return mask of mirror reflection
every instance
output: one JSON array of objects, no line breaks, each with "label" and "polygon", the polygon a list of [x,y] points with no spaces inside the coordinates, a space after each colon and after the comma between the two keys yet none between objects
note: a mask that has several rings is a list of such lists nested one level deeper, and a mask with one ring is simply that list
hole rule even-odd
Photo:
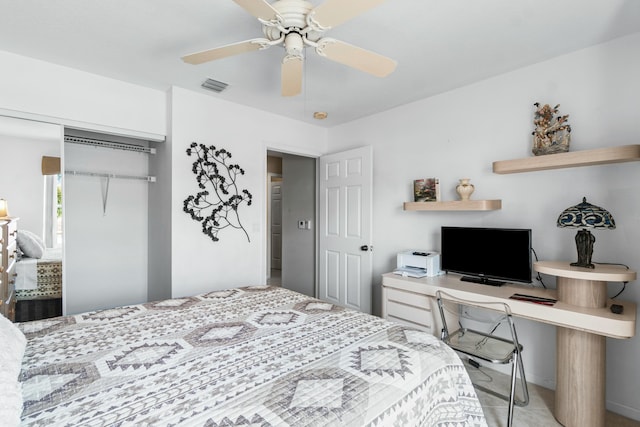
[{"label": "mirror reflection", "polygon": [[0,151],[4,160],[0,172],[0,199],[4,199],[2,253],[2,273],[0,297],[3,301],[2,309],[12,320],[20,321],[34,320],[62,315],[62,249],[63,245],[61,151],[61,127],[56,125],[0,116]]}]

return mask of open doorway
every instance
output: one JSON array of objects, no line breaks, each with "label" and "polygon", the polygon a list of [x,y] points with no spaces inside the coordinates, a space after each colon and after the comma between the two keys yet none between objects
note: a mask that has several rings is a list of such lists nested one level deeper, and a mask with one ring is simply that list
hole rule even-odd
[{"label": "open doorway", "polygon": [[282,154],[269,152],[267,156],[267,258],[266,262],[267,268],[267,284],[274,286],[281,286],[282,248]]},{"label": "open doorway", "polygon": [[316,295],[316,162],[315,158],[284,153],[268,150],[267,155],[267,218],[266,222],[267,242],[267,284],[281,286],[311,296]]}]

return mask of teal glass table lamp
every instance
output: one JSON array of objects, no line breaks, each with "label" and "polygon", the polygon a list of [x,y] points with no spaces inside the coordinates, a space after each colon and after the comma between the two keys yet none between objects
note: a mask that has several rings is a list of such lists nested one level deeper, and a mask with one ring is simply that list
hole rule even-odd
[{"label": "teal glass table lamp", "polygon": [[588,228],[598,228],[615,229],[616,227],[614,219],[611,214],[605,209],[591,204],[586,201],[586,197],[583,197],[583,202],[565,209],[558,217],[557,222],[557,227],[571,227],[579,229],[575,238],[578,256],[578,261],[569,265],[573,266],[589,268],[595,268],[591,261],[595,239]]}]

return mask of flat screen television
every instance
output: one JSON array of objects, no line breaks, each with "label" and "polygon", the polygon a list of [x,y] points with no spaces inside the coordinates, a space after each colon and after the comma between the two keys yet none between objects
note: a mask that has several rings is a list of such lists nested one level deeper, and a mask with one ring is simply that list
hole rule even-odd
[{"label": "flat screen television", "polygon": [[531,255],[532,237],[530,229],[486,228],[466,227],[456,227],[442,226],[441,231],[441,266],[443,271],[463,274],[461,280],[498,286],[508,282],[531,283],[532,269],[532,259]]}]

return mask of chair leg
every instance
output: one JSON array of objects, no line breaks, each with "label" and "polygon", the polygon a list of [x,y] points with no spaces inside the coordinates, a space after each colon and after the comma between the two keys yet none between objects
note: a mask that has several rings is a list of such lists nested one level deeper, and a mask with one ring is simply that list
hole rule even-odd
[{"label": "chair leg", "polygon": [[508,414],[507,427],[512,427],[513,420],[513,416],[515,397],[518,367],[518,362],[519,362],[518,358],[516,354],[514,354],[512,366],[512,370],[510,390],[508,409]]},{"label": "chair leg", "polygon": [[529,401],[529,397],[528,388],[525,375],[523,362],[522,361],[522,357],[519,351],[517,355],[519,369],[520,371],[520,376],[523,395],[522,394],[523,399],[521,401],[517,400],[514,401],[515,405],[523,407],[528,405]]}]

